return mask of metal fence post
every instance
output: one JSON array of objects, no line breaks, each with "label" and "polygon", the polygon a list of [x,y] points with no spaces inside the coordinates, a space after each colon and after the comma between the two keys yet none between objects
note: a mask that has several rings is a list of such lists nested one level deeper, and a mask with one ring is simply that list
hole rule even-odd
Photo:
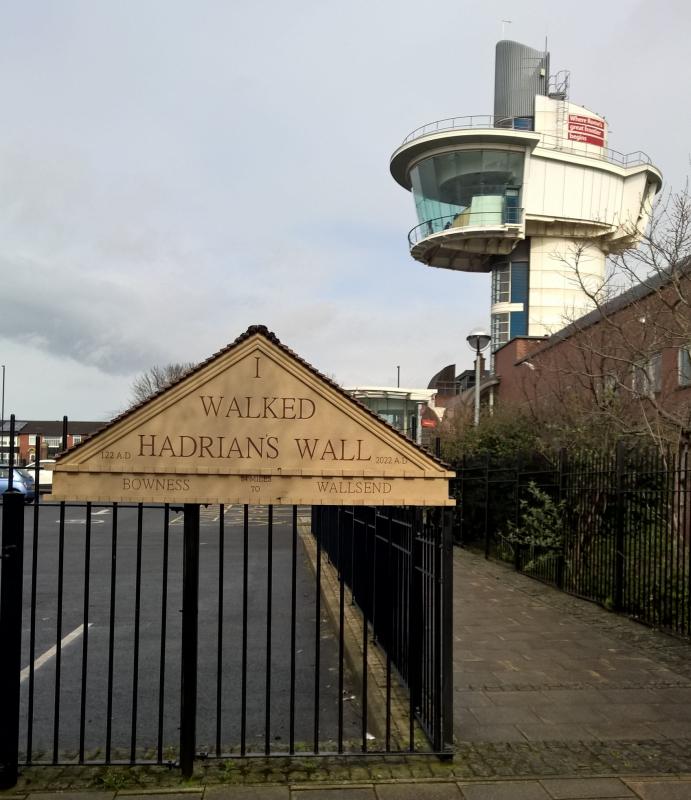
[{"label": "metal fence post", "polygon": [[489,468],[490,458],[489,453],[487,453],[485,463],[484,486],[485,484],[484,505],[484,551],[485,559],[488,559],[490,554],[489,510]]},{"label": "metal fence post", "polygon": [[[567,507],[562,518],[562,535],[561,550],[557,557],[556,566],[555,583],[560,590],[564,590],[564,581],[566,558],[566,544],[567,533],[570,529],[570,515]],[[568,491],[567,477],[568,471],[568,455],[565,448],[561,448],[559,452],[558,471],[559,469],[559,503],[566,503]]]},{"label": "metal fence post", "polygon": [[183,778],[191,778],[193,771],[196,746],[197,678],[198,646],[198,605],[200,508],[199,504],[184,504],[183,550],[182,623],[180,739],[180,765]]},{"label": "metal fence post", "polygon": [[624,547],[624,531],[625,511],[624,507],[625,457],[623,442],[619,441],[616,447],[616,494],[615,535],[613,603],[614,611],[623,611],[624,570],[625,566]]},{"label": "metal fence post", "polygon": [[443,583],[442,616],[442,695],[440,699],[442,712],[442,750],[448,753],[449,759],[453,754],[453,620],[453,508],[444,508],[443,513],[442,536],[442,579]]},{"label": "metal fence post", "polygon": [[421,710],[421,689],[423,646],[423,628],[422,565],[420,537],[420,529],[422,525],[420,508],[413,508],[411,514],[410,559],[409,569],[408,608],[408,674],[409,700],[410,750],[415,751],[415,720]]},{"label": "metal fence post", "polygon": [[[2,690],[2,723],[0,727],[0,789],[11,788],[17,783],[18,774],[21,649],[23,571],[24,494],[8,490],[3,495],[2,518],[3,522],[1,558],[0,624],[0,686]],[[14,444],[11,438],[10,447]]]},{"label": "metal fence post", "polygon": [[466,482],[465,478],[466,468],[466,455],[463,454],[461,462],[460,489],[460,509],[457,504],[455,511],[455,518],[457,522],[458,540],[459,547],[464,545],[464,534],[465,528],[464,521],[466,501]]}]

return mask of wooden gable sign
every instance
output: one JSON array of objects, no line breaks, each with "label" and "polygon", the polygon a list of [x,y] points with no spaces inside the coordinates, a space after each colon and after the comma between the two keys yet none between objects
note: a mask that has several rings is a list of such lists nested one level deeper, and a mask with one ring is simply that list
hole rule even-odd
[{"label": "wooden gable sign", "polygon": [[58,458],[53,475],[52,500],[182,503],[376,505],[451,506],[447,480],[455,475],[446,466],[400,434],[287,348],[263,326],[252,326],[237,340],[160,393],[114,420],[109,426]]}]

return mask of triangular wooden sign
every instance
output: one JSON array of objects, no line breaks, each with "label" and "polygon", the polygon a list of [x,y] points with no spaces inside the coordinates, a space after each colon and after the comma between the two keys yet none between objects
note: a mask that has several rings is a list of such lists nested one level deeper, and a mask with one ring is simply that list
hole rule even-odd
[{"label": "triangular wooden sign", "polygon": [[206,503],[451,506],[447,480],[455,475],[445,465],[407,439],[279,342],[264,326],[252,326],[237,340],[160,393],[115,419],[112,423],[59,458],[53,472],[52,500],[176,503]]}]

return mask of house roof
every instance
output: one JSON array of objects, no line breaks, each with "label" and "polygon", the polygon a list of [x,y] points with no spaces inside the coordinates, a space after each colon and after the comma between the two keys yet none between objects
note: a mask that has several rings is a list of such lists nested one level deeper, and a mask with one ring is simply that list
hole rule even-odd
[{"label": "house roof", "polygon": [[[3,433],[9,433],[10,431],[11,421],[7,418],[0,426],[0,431]],[[19,433],[27,423],[23,421],[15,420],[15,433]]]},{"label": "house roof", "polygon": [[[42,420],[23,421],[21,432],[24,434],[36,434],[53,437],[62,436],[63,430],[63,420],[48,421]],[[87,436],[95,433],[107,425],[105,421],[74,421],[68,420],[67,425],[67,430],[70,435],[76,435]]]},{"label": "house roof", "polygon": [[637,284],[606,302],[599,307],[579,318],[547,338],[545,342],[517,361],[517,363],[528,360],[534,356],[543,352],[590,327],[657,292],[680,277],[687,278],[691,277],[691,258],[687,258],[675,265],[672,269],[659,271],[642,279]]}]

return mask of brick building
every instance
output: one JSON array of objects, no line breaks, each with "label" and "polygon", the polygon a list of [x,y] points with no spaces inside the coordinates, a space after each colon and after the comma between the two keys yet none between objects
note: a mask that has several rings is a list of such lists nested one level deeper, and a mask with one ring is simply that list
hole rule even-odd
[{"label": "brick building", "polygon": [[691,426],[691,264],[685,263],[677,268],[651,276],[549,337],[516,337],[500,348],[495,354],[496,398],[498,403],[528,410],[539,419],[586,422],[597,415],[598,421],[611,421],[613,428],[630,433],[647,433],[665,439],[688,437]]},{"label": "brick building", "polygon": [[[36,455],[37,436],[40,436],[41,451],[38,458],[45,459],[51,459],[63,450],[63,420],[47,421],[34,421],[15,421],[15,460],[17,464],[24,465],[33,461]],[[67,449],[79,443],[84,439],[104,427],[107,423],[103,421],[68,421],[67,432]],[[9,435],[10,422],[6,420],[4,424],[4,436],[0,436],[0,460],[4,462],[8,461],[10,444]]]}]

